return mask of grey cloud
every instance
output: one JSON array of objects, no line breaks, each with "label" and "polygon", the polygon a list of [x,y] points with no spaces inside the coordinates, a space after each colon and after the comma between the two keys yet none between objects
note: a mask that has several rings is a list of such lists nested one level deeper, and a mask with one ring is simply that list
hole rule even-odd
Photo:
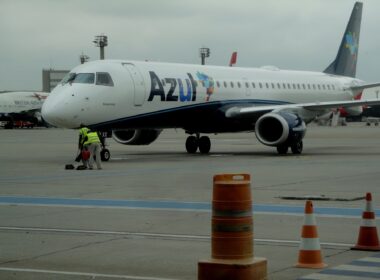
[{"label": "grey cloud", "polygon": [[[292,0],[288,1],[274,0],[263,1],[241,0],[223,2],[217,0],[203,1],[197,0],[189,1],[167,0],[113,0],[109,1],[97,0],[1,0],[0,5],[0,34],[2,34],[0,80],[0,89],[41,89],[41,68],[71,69],[79,63],[79,55],[83,52],[96,60],[99,54],[92,42],[95,34],[106,33],[109,38],[109,45],[106,50],[106,58],[141,59],[189,63],[199,63],[198,48],[202,46],[210,46],[212,54],[207,63],[218,65],[226,65],[232,51],[238,50],[238,65],[245,67],[258,67],[262,65],[276,65],[284,69],[311,70],[323,70],[334,58],[354,3],[346,0]],[[364,6],[358,68],[358,77],[370,81],[379,81],[379,53],[380,43],[377,37],[378,21],[377,13],[380,9],[380,0],[364,0]]]}]

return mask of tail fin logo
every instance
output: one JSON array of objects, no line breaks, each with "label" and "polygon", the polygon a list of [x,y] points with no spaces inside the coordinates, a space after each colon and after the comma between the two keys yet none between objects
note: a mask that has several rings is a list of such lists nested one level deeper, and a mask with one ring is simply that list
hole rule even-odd
[{"label": "tail fin logo", "polygon": [[346,43],[345,47],[349,49],[352,56],[356,56],[357,55],[358,47],[358,39],[355,33],[350,32],[345,36],[346,42]]}]

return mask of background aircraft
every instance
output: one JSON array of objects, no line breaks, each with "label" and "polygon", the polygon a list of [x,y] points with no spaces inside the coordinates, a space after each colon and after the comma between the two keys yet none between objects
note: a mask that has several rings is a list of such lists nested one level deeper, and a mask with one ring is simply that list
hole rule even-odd
[{"label": "background aircraft", "polygon": [[300,154],[303,149],[303,138],[306,132],[306,123],[329,112],[334,108],[343,108],[352,115],[362,111],[362,106],[380,104],[380,100],[355,100],[364,89],[379,86],[380,84],[367,84],[355,78],[362,9],[362,3],[356,2],[335,59],[324,72],[313,72],[281,70],[275,67],[249,68],[129,61],[125,60],[106,60],[90,62],[74,68],[62,82],[53,91],[43,106],[42,113],[45,119],[53,125],[70,128],[76,128],[83,124],[101,131],[112,131],[113,137],[117,142],[127,145],[146,145],[152,143],[164,128],[182,128],[190,135],[186,141],[186,151],[194,154],[198,149],[202,153],[208,153],[211,147],[210,138],[200,134],[231,132],[254,131],[258,140],[265,145],[276,147],[279,154],[285,154],[290,149],[295,154]]},{"label": "background aircraft", "polygon": [[4,122],[4,128],[13,128],[16,123],[14,122],[23,122],[28,123],[25,125],[32,127],[38,124],[43,122],[41,115],[41,111],[42,105],[46,98],[47,98],[48,94],[44,92],[24,92],[6,92],[0,93],[0,121]]}]

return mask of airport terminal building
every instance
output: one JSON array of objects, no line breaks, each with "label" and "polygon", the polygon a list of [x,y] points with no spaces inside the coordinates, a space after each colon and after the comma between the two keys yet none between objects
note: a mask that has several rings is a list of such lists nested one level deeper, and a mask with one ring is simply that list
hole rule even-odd
[{"label": "airport terminal building", "polygon": [[43,69],[42,72],[42,91],[45,92],[51,92],[54,88],[63,78],[69,71],[70,70],[63,70],[47,69]]}]

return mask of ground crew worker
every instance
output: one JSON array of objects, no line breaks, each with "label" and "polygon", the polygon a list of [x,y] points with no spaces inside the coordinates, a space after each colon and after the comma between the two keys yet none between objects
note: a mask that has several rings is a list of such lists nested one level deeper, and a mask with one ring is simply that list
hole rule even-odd
[{"label": "ground crew worker", "polygon": [[78,147],[79,151],[79,155],[77,161],[79,162],[80,158],[82,161],[82,163],[85,168],[88,168],[88,160],[84,160],[81,156],[81,152],[82,152],[84,148],[84,144],[87,139],[87,133],[91,130],[84,125],[82,124],[80,125],[79,136]]},{"label": "ground crew worker", "polygon": [[89,152],[90,150],[91,155],[88,163],[89,167],[89,169],[93,169],[93,164],[94,160],[93,158],[95,154],[96,158],[96,161],[97,169],[102,169],[101,162],[101,158],[100,154],[101,148],[101,141],[99,136],[97,132],[89,131],[87,131],[86,138],[87,138],[85,142],[84,141],[84,146],[88,147]]}]

